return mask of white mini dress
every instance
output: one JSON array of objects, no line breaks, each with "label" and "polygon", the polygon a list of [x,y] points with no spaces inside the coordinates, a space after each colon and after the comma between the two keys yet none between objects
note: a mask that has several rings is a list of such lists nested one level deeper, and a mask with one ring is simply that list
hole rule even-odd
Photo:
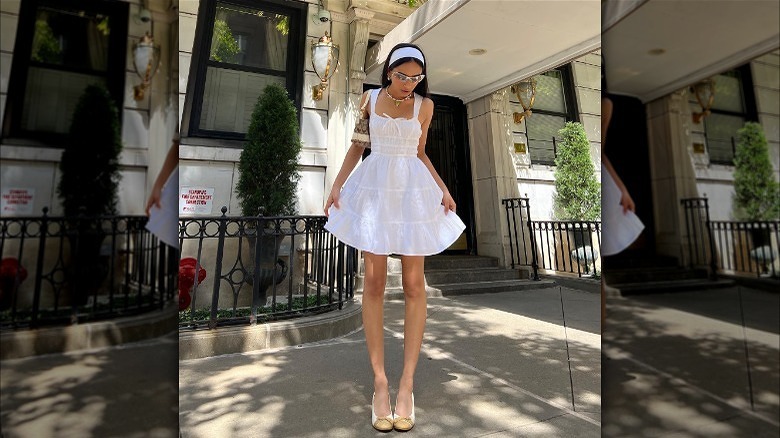
[{"label": "white mini dress", "polygon": [[380,88],[370,91],[370,112],[369,129],[371,144],[371,154],[360,163],[344,184],[339,197],[339,209],[332,205],[328,211],[328,218],[325,228],[343,242],[360,250],[379,255],[417,255],[424,256],[438,254],[453,244],[465,230],[465,225],[455,212],[450,211],[446,214],[442,201],[443,193],[428,169],[417,156],[418,146],[422,131],[418,117],[423,97],[415,93],[413,118],[407,119],[375,114],[375,105]]}]

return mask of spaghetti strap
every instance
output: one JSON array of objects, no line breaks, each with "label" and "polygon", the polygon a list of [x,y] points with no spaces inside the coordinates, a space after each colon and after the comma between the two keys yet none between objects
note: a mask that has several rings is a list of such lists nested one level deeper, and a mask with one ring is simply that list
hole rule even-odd
[{"label": "spaghetti strap", "polygon": [[376,114],[375,109],[376,101],[378,96],[379,88],[371,90],[370,95],[370,103],[371,101],[370,107],[371,111],[370,112],[370,116],[372,116]]},{"label": "spaghetti strap", "polygon": [[414,96],[414,105],[413,120],[419,118],[419,113],[423,99],[419,94],[415,93]]}]

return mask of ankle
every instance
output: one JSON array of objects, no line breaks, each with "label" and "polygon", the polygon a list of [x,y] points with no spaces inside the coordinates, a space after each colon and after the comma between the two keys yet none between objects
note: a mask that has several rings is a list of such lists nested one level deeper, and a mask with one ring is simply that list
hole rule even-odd
[{"label": "ankle", "polygon": [[380,376],[382,377],[375,377],[374,382],[374,388],[376,393],[389,393],[389,386],[388,379],[384,376]]},{"label": "ankle", "polygon": [[410,394],[413,390],[414,385],[413,382],[413,378],[409,377],[409,378],[402,377],[399,383],[399,392],[405,392],[403,393],[409,392]]}]

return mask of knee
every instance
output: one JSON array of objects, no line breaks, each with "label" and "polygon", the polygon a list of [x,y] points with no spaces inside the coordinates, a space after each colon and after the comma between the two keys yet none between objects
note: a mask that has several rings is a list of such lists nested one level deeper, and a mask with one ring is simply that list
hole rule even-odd
[{"label": "knee", "polygon": [[425,285],[424,280],[422,281],[404,281],[403,284],[404,295],[406,299],[420,299],[425,298],[426,294]]},{"label": "knee", "polygon": [[386,279],[384,278],[366,278],[364,283],[363,294],[364,296],[375,297],[383,297],[385,289],[385,283]]}]

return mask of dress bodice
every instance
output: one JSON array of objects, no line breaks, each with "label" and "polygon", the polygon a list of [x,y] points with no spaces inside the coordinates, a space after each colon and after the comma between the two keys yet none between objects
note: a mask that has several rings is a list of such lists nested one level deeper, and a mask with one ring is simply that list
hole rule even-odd
[{"label": "dress bodice", "polygon": [[376,101],[381,88],[373,90],[370,95],[370,115],[369,128],[372,154],[377,153],[381,155],[408,156],[417,156],[417,151],[422,130],[419,120],[419,111],[423,99],[419,94],[414,93],[414,111],[411,119],[390,117],[386,114],[378,115],[375,110]]}]

